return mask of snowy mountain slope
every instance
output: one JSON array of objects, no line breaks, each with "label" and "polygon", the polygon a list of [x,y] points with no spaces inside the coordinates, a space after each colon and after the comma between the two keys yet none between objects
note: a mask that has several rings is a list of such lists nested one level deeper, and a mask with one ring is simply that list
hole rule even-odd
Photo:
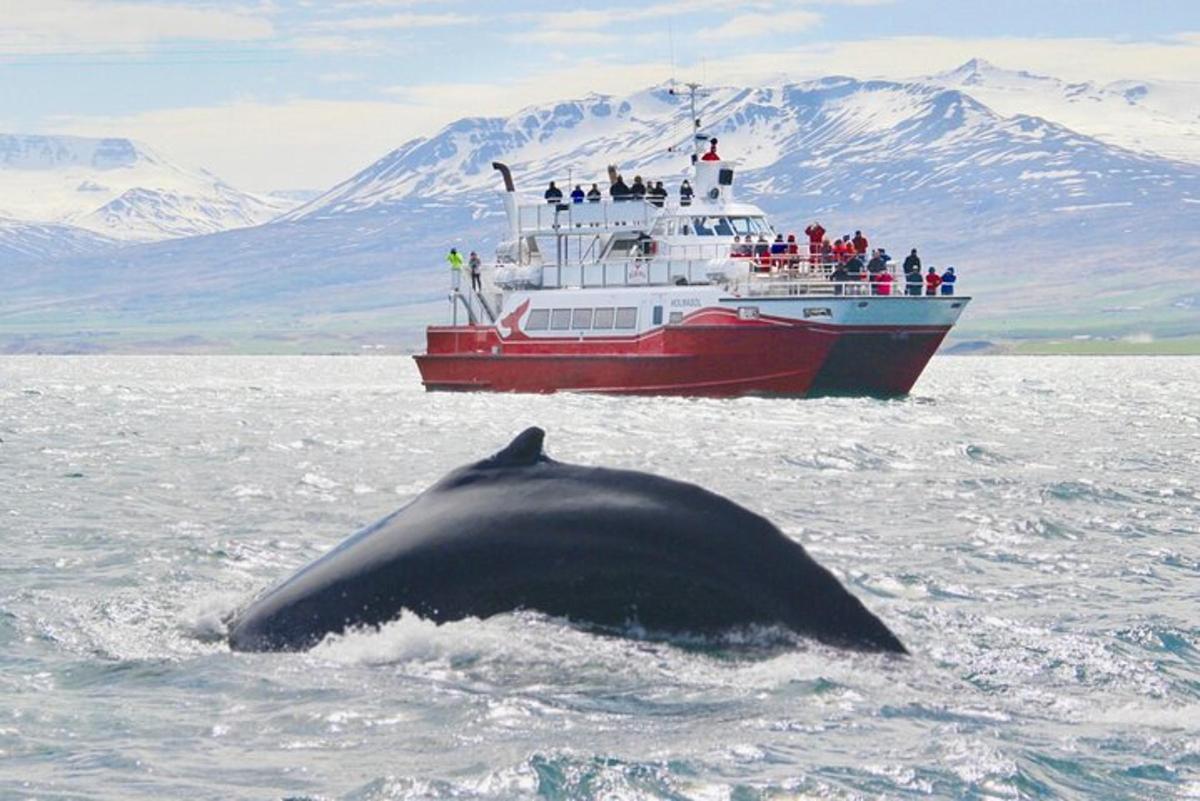
[{"label": "snowy mountain slope", "polygon": [[[802,213],[891,206],[932,208],[949,204],[982,212],[989,208],[1026,216],[1035,213],[1068,214],[1100,204],[1134,204],[1140,207],[1200,198],[1199,169],[1119,149],[1042,119],[1024,115],[1003,117],[965,93],[924,84],[830,78],[801,84],[751,89],[712,90],[700,114],[707,130],[721,138],[721,153],[739,164],[743,190],[779,210]],[[321,218],[375,209],[379,212],[396,203],[420,199],[491,204],[488,194],[500,184],[489,163],[499,159],[511,164],[519,186],[537,198],[549,179],[563,184],[603,179],[605,164],[617,161],[627,178],[638,172],[675,186],[687,165],[686,154],[668,152],[688,131],[685,100],[658,87],[626,98],[596,96],[523,111],[509,118],[468,118],[448,126],[431,138],[409,142],[330,191],[290,213],[285,219]]]},{"label": "snowy mountain slope", "polygon": [[[720,137],[722,154],[738,163],[737,191],[765,208],[782,230],[799,231],[816,216],[835,234],[861,228],[896,254],[918,245],[927,264],[959,266],[963,289],[979,296],[959,335],[1024,336],[1052,333],[1197,333],[1193,280],[1183,259],[1200,245],[1200,167],[1130,151],[1034,116],[1003,116],[963,91],[914,82],[863,81],[834,77],[796,85],[712,89],[702,101],[704,128]],[[673,191],[688,162],[686,152],[669,152],[689,134],[686,99],[655,86],[624,98],[598,95],[525,109],[509,118],[464,118],[427,138],[410,141],[341,184],[270,224],[199,237],[126,247],[103,256],[61,259],[33,271],[0,269],[0,328],[76,330],[80,315],[106,330],[127,327],[220,332],[219,337],[306,336],[335,327],[351,338],[416,331],[421,323],[440,320],[445,307],[443,254],[451,244],[488,253],[505,230],[492,160],[512,164],[519,189],[538,199],[547,181],[603,179],[605,164],[617,162],[626,176],[662,178]]]},{"label": "snowy mountain slope", "polygon": [[120,245],[117,241],[78,227],[49,223],[30,223],[16,220],[0,218],[0,261],[13,265],[35,263],[67,257],[110,250]]},{"label": "snowy mountain slope", "polygon": [[145,146],[127,139],[95,139],[66,136],[28,136],[0,135],[0,216],[32,222],[65,224],[88,229],[112,238],[144,241],[206,233],[261,224],[296,205],[282,198],[265,198],[236,190],[209,173],[178,166]]},{"label": "snowy mountain slope", "polygon": [[1042,117],[1105,142],[1133,150],[1200,165],[1200,74],[1196,82],[1121,81],[1104,85],[1092,83],[1069,83],[1056,78],[1000,68],[980,59],[972,59],[954,70],[917,79],[922,82],[963,91],[1003,115],[1021,114]]}]

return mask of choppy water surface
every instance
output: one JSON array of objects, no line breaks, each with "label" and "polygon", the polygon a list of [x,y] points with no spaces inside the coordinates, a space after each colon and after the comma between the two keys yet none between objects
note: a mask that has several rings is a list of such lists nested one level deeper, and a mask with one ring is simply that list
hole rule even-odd
[{"label": "choppy water surface", "polygon": [[[0,358],[0,798],[77,799],[452,798],[1200,798],[1200,359],[938,358],[908,400],[716,401],[424,394],[409,360],[399,358]],[[408,499],[449,468],[491,453],[529,423],[548,429],[547,450],[558,459],[647,470],[700,483],[770,517],[837,574],[902,637],[914,654],[900,660],[833,651],[768,631],[719,642],[664,643],[595,636],[528,613],[436,627],[408,617],[382,631],[335,638],[308,654],[233,655],[220,640],[220,614]]]}]

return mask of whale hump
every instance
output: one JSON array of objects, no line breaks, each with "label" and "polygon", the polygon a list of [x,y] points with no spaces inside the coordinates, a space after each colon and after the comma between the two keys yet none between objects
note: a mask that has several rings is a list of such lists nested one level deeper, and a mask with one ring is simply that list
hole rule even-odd
[{"label": "whale hump", "polygon": [[530,466],[538,462],[550,461],[543,451],[545,431],[539,427],[534,426],[526,429],[516,436],[508,446],[487,459],[479,463],[478,467],[489,468],[501,468]]}]

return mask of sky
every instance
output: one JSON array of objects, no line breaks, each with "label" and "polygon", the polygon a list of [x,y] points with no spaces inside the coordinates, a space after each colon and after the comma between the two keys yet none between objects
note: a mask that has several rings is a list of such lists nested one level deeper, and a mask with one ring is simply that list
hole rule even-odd
[{"label": "sky", "polygon": [[207,168],[240,188],[256,191],[325,190],[411,138],[433,134],[443,125],[464,116],[509,115],[528,105],[595,93],[626,93],[671,80],[731,85],[801,80],[833,74],[901,79],[948,70],[976,56],[1002,66],[1078,81],[1148,80],[1200,82],[1200,0],[749,0],[499,0],[263,0],[244,2],[170,2],[166,0],[0,0],[0,133],[129,136],[182,163]]}]

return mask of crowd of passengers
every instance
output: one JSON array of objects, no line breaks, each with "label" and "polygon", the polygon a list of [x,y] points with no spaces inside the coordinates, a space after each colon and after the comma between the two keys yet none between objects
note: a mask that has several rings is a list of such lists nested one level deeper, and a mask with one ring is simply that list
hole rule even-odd
[{"label": "crowd of passengers", "polygon": [[808,239],[807,251],[803,252],[795,234],[777,234],[773,242],[764,235],[735,236],[730,256],[753,260],[753,272],[766,273],[804,269],[822,271],[835,283],[834,292],[842,295],[848,282],[865,281],[872,294],[893,295],[893,282],[902,281],[904,295],[953,295],[956,278],[954,267],[948,267],[941,275],[932,265],[922,274],[922,262],[915,247],[902,264],[902,278],[893,275],[890,266],[892,259],[883,247],[870,249],[870,242],[859,229],[852,236],[847,234],[831,242],[818,221],[804,229]]},{"label": "crowd of passengers", "polygon": [[[624,179],[619,173],[609,187],[609,195],[614,202],[643,200],[660,208],[664,205],[668,197],[668,191],[664,186],[662,181],[644,181],[640,175],[634,177],[632,184],[626,184]],[[603,195],[597,183],[592,183],[589,189],[585,191],[582,184],[576,184],[568,197],[572,204],[599,203],[602,199]],[[548,203],[557,205],[564,202],[562,190],[552,180],[543,196]],[[688,180],[684,179],[679,187],[680,206],[690,206],[694,197],[694,192]]]},{"label": "crowd of passengers", "polygon": [[[891,257],[883,247],[868,250],[871,245],[860,229],[852,237],[848,234],[831,242],[824,227],[816,221],[803,230],[808,239],[807,253],[802,253],[795,234],[777,234],[773,242],[764,235],[735,236],[731,249],[731,257],[752,259],[754,272],[794,271],[804,267],[824,271],[835,284],[834,294],[843,294],[847,282],[866,281],[872,294],[891,296],[893,283],[898,280],[889,269]],[[932,265],[925,274],[915,247],[903,263],[903,293],[915,296],[953,295],[956,278],[954,267],[948,267],[940,276]],[[618,173],[608,190],[613,201],[644,200],[661,208],[669,196],[661,181],[645,183],[639,174],[629,186]],[[570,203],[599,203],[603,195],[596,182],[586,191],[578,183],[570,193]],[[563,192],[552,180],[543,196],[549,204],[563,203]],[[679,189],[681,206],[691,206],[695,193],[685,178]],[[711,153],[715,154],[715,139]]]}]

